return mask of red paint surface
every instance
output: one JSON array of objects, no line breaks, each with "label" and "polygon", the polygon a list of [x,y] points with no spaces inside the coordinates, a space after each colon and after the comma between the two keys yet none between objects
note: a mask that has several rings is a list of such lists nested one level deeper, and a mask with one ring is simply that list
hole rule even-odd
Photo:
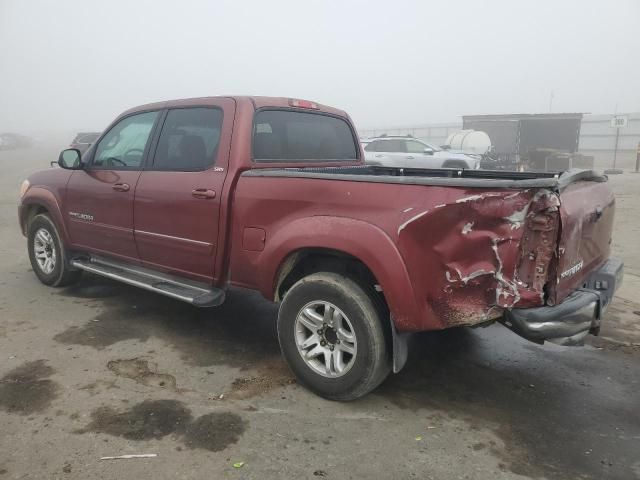
[{"label": "red paint surface", "polygon": [[[556,276],[557,284],[554,289],[556,303],[560,302],[574,290],[582,285],[590,273],[605,263],[610,254],[611,244],[611,238],[615,209],[615,201],[613,193],[607,183],[580,182],[567,187],[561,194],[561,234],[559,244],[559,260]],[[573,274],[562,278],[562,273],[582,263],[581,269]],[[599,216],[596,211],[602,211]]]}]

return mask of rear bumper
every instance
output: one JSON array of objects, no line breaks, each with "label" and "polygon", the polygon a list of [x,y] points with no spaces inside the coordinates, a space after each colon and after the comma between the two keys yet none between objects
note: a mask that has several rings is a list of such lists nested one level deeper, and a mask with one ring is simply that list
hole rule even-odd
[{"label": "rear bumper", "polygon": [[622,282],[623,274],[623,263],[621,259],[611,257],[601,268],[591,274],[581,289],[577,290],[558,305],[526,309],[515,309],[505,312],[502,323],[517,334],[531,341],[538,343],[549,341],[563,345],[582,345],[584,337],[589,333],[598,334],[602,316]]}]

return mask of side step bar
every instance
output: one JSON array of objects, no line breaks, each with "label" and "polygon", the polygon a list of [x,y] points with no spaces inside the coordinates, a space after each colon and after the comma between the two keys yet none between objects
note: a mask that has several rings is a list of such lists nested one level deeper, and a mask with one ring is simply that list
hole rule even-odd
[{"label": "side step bar", "polygon": [[210,287],[142,267],[118,262],[100,257],[93,257],[89,258],[74,259],[70,262],[72,267],[99,275],[183,301],[198,307],[208,307],[217,306],[223,303],[225,298],[224,290]]}]

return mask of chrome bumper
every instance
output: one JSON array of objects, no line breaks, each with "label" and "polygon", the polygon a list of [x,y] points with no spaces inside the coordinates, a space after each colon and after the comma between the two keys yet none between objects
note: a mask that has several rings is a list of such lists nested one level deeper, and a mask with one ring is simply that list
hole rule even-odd
[{"label": "chrome bumper", "polygon": [[558,305],[526,309],[514,309],[505,312],[502,322],[505,326],[524,338],[537,343],[548,341],[562,345],[582,345],[584,337],[590,333],[597,335],[600,327],[600,321],[604,312],[611,302],[615,292],[622,283],[624,269],[622,260],[617,258],[610,258],[603,266],[589,277],[583,288],[577,290]]}]

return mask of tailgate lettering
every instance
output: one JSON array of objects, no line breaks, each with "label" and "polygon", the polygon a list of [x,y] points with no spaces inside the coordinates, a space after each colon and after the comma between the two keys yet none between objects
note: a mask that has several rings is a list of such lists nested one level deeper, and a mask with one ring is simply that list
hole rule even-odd
[{"label": "tailgate lettering", "polygon": [[562,280],[563,279],[572,276],[578,272],[583,268],[584,262],[582,259],[581,261],[570,268],[562,272],[560,276]]}]

